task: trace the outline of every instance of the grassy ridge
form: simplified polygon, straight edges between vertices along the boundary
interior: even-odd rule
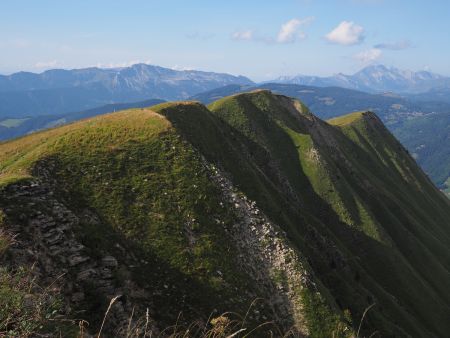
[[[445,291],[445,286],[449,281],[449,250],[448,215],[449,203],[428,180],[400,144],[384,129],[379,121],[372,114],[365,114],[359,119],[341,126],[341,130],[352,142],[347,149],[350,159],[355,157],[355,149],[363,150],[358,161],[353,160],[353,165],[358,173],[364,172],[375,185],[368,191],[358,191],[359,196],[366,200],[366,204],[373,212],[372,221],[381,225],[389,238],[387,254],[397,257],[395,261],[387,259],[380,266],[380,257],[371,257],[368,266],[373,270],[372,274],[393,293],[401,295],[403,307],[411,307],[411,312],[429,322],[429,330],[442,324],[443,317],[448,308],[449,300]],[[398,273],[395,278],[390,278],[381,272],[387,268]],[[433,317],[428,315],[435,308],[439,309]],[[415,293],[420,289],[424,292],[419,294]],[[352,186],[357,186],[357,180]]]
[[[264,115],[254,115],[249,118],[241,115],[252,111],[248,105],[244,108],[234,105],[230,113],[234,115],[232,124],[224,120],[213,109],[209,110],[199,103],[187,102],[180,103],[165,103],[151,108],[157,112],[167,117],[177,131],[207,158],[229,172],[238,188],[248,196],[256,201],[272,219],[286,226],[299,248],[303,249],[306,245],[304,236],[307,224],[318,225],[316,220],[310,215],[300,215],[290,204],[295,196],[288,196],[277,187],[283,184],[284,178],[278,175],[275,168],[271,167],[271,153],[258,143],[260,135],[254,132],[251,128],[257,125],[265,129],[270,134],[269,138],[264,134],[264,140],[271,144],[270,138],[276,139],[279,149],[289,145],[289,139],[277,125],[273,125]],[[329,336],[336,332],[336,328],[342,326],[342,320],[343,314],[336,304],[333,298],[317,279],[317,284],[323,295],[310,294],[306,289],[303,294],[304,309],[310,325],[310,334],[314,337]],[[275,103],[271,94],[263,92],[262,95],[267,95],[268,101],[264,103],[268,105]],[[287,157],[283,159],[283,164],[287,165],[293,158]],[[290,120],[295,121],[289,112],[284,117]],[[234,123],[243,127],[244,132],[234,127]],[[305,106],[305,114],[309,114]],[[238,96],[238,100],[244,97]]]
[[[173,324],[180,310],[197,309],[188,311],[186,320],[196,312],[208,315],[213,309],[245,312],[253,298],[258,292],[244,273],[236,265],[231,243],[227,242],[221,226],[217,225],[216,218],[228,223],[233,221],[233,215],[220,205],[219,193],[208,179],[200,160],[192,147],[180,138],[165,118],[149,110],[132,110],[80,122],[60,128],[32,135],[1,146],[1,159],[2,185],[31,177],[36,163],[49,161],[55,165],[54,174],[58,184],[59,193],[76,209],[93,208],[101,218],[102,229],[82,224],[78,231],[81,241],[96,255],[100,256],[117,242],[132,246],[147,263],[132,271],[135,280],[142,285],[152,285],[152,290],[163,290],[161,296],[153,299],[161,313],[161,323]],[[166,291],[164,285],[170,285],[171,289]],[[175,299],[185,299],[181,304]]]
[[[294,121],[288,110],[275,98],[266,91],[225,98],[209,106],[219,117],[262,146],[279,165],[280,170],[290,183],[285,191],[278,183],[273,181],[285,195],[294,191],[300,200],[297,208],[302,209],[301,217],[308,218],[310,213],[327,224],[325,232],[331,231],[344,252],[350,251],[350,257],[358,257],[361,263],[353,266],[355,278],[336,281],[346,274],[341,271],[337,273],[319,269],[325,274],[324,282],[341,304],[347,304],[356,311],[355,305],[359,287],[371,291],[367,296],[361,289],[361,296],[380,302],[381,307],[390,314],[377,313],[372,316],[375,326],[395,327],[394,322],[420,336],[436,330],[448,331],[442,316],[447,312],[449,301],[444,290],[449,281],[448,221],[449,217],[449,203],[434,187],[400,145],[373,114],[357,113],[332,121],[334,128],[317,119],[305,119]],[[294,237],[302,227],[300,221],[290,216],[291,224],[279,220]],[[279,129],[279,137],[275,138],[269,128],[279,127],[291,138],[290,142],[281,143],[283,137]],[[283,162],[294,146],[297,151],[297,160],[290,156]],[[415,321],[414,317],[421,317],[421,328]],[[395,295],[397,301],[393,302],[386,294]],[[321,264],[320,259],[316,259],[313,266]],[[433,307],[439,315],[431,314]],[[361,273],[368,274],[359,280]],[[255,121],[265,119],[260,125]],[[297,238],[294,243],[302,243]],[[356,291],[347,292],[348,288]]]
[[[326,122],[317,118],[300,102],[264,90],[223,98],[207,107],[195,102],[166,103],[147,109],[136,109],[103,116],[28,136],[0,146],[0,186],[31,178],[37,165],[54,164],[53,174],[58,184],[58,193],[76,209],[92,208],[100,216],[102,228],[81,224],[77,235],[93,254],[100,256],[118,241],[135,250],[146,263],[131,271],[133,278],[142,286],[162,293],[152,299],[160,310],[162,323],[173,323],[180,306],[195,318],[195,313],[207,314],[215,308],[243,312],[258,293],[258,286],[238,267],[233,243],[227,240],[222,225],[231,226],[235,220],[233,211],[222,207],[219,191],[209,179],[204,167],[202,157],[226,171],[238,189],[257,203],[270,219],[280,225],[313,274],[320,296],[304,291],[301,296],[311,335],[318,337],[329,336],[345,320],[352,320],[356,327],[367,307],[375,304],[364,322],[363,333],[369,335],[377,330],[383,335],[441,336],[450,330],[450,324],[445,319],[450,303],[447,287],[450,283],[450,234],[448,227],[450,203],[430,182],[403,148],[372,113],[356,113]]]

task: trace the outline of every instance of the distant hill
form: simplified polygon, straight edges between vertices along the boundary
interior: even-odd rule
[[[51,294],[56,298],[47,312],[33,312],[22,327],[19,315],[5,325],[18,331],[33,327],[45,336],[69,336],[78,334],[77,321],[86,319],[85,334],[94,335],[103,324],[103,337],[121,336],[129,326],[159,336],[163,329],[172,330],[211,331],[211,337],[229,337],[237,331],[253,337],[283,337],[288,332],[297,337],[368,337],[376,332],[380,337],[445,337],[450,330],[448,315],[450,304],[450,201],[437,190],[403,147],[373,112],[357,112],[323,122],[301,102],[263,89],[219,99],[207,107],[197,102],[170,102],[144,109],[134,109],[95,117],[0,144],[0,299],[7,315],[29,313],[30,309],[46,309]],[[28,273],[37,287],[29,287],[16,273]],[[44,289],[47,297],[39,297]]]
[[[450,112],[443,113],[428,114],[424,116],[420,116],[406,120],[392,128],[393,133],[397,136],[402,143],[407,146],[411,154],[422,167],[442,190],[450,197]]]
[[[300,75],[292,76],[284,76],[269,82],[327,87],[334,86],[371,92],[382,92],[389,91],[403,93],[418,93],[425,92],[437,87],[446,86],[450,85],[450,78],[426,71],[418,71],[418,72],[403,70],[393,67],[387,67],[383,65],[370,65],[352,75],[339,74],[327,77],[309,76]]]
[[[426,92],[416,94],[412,94],[406,95],[411,99],[417,101],[421,101],[430,102],[434,101],[450,103],[450,86],[446,86],[448,87],[442,87],[434,88]]]
[[[198,93],[232,84],[249,85],[254,83],[246,77],[217,73],[191,70],[181,71],[144,64],[137,64],[129,67],[108,69],[91,68],[68,70],[49,70],[39,74],[22,72],[6,76],[0,75],[0,118],[19,118],[42,115],[64,114],[73,111],[80,111],[107,104],[141,101],[151,98],[167,100],[181,100]]]

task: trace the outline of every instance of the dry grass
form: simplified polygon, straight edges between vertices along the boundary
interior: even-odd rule
[[[189,338],[193,337],[198,338],[237,338],[260,337],[271,337],[288,338],[303,337],[293,329],[284,332],[274,321],[267,321],[255,326],[247,322],[247,319],[251,309],[259,299],[257,299],[249,306],[248,310],[244,316],[233,312],[226,312],[217,316],[212,313],[206,321],[198,320],[186,326],[182,324],[182,313],[179,314],[176,323],[161,330],[155,327],[155,322],[150,318],[148,309],[142,317],[134,318],[135,311],[133,310],[126,326],[118,329],[114,336],[118,337],[133,338]],[[117,296],[112,298],[105,313],[103,322],[99,331],[94,337],[101,338],[104,327],[109,313],[114,304],[121,296]],[[82,332],[85,332],[85,323],[80,323],[80,337],[85,337]]]
[[[170,122],[160,115],[148,109],[131,109],[79,121],[75,123],[36,133],[8,142],[0,143],[0,186],[22,178],[28,178],[33,164],[36,160],[52,154],[60,148],[69,145],[73,148],[95,146],[95,147],[106,146],[112,148],[116,147],[118,142],[137,141],[165,131],[170,127]],[[83,143],[94,135],[96,136],[96,145]]]
[[[14,271],[3,268],[0,268],[0,337],[26,337],[35,336],[40,332],[55,332],[57,325],[56,318],[62,304],[59,295],[59,290],[54,283],[42,289],[36,282],[32,269],[20,268]]]
[[[363,116],[364,112],[355,112],[353,113],[338,117],[327,120],[326,122],[332,125],[339,126],[347,125],[359,119]]]

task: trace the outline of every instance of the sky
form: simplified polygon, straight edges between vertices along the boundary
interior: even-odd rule
[[[450,76],[450,46],[449,42],[450,24],[450,0],[226,0],[82,0],[72,1],[50,0],[0,0],[0,74],[8,74],[19,71],[41,72],[52,68],[119,67],[139,63],[147,63],[175,69],[194,69],[244,75],[256,81],[270,80],[279,76],[300,74],[325,76],[341,72],[351,74],[366,66],[374,63],[414,70],[427,70]]]

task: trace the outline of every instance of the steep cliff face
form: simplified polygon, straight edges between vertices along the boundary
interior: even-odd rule
[[[207,107],[195,102],[178,102],[111,114],[40,133],[0,145],[0,203],[2,228],[16,237],[0,261],[13,272],[19,266],[35,266],[33,273],[41,285],[57,285],[62,291],[62,305],[58,311],[65,318],[78,318],[88,320],[91,334],[98,331],[110,299],[120,296],[111,308],[103,332],[113,336],[142,321],[154,335],[177,322],[181,326],[198,321],[200,327],[208,327],[209,319],[229,310],[245,315],[246,333],[259,324],[274,321],[251,333],[258,336],[291,331],[294,335],[317,337],[354,335],[366,309],[370,308],[361,326],[360,334],[440,336],[450,329],[444,319],[450,304],[445,288],[450,283],[449,202],[428,180],[405,151],[373,113],[360,113],[327,122],[318,119],[300,102],[264,90],[225,98]]]

